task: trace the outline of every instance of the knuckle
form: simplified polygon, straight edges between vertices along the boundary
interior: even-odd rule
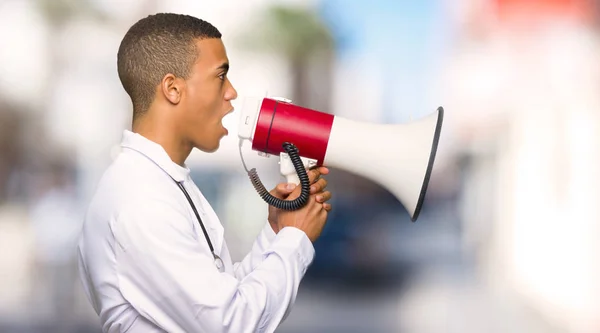
[[[320,173],[317,169],[313,169],[312,171],[311,169],[311,174],[313,178],[313,179],[317,179],[319,177]]]
[[[315,184],[315,188],[317,192],[321,191],[322,189],[322,184],[318,182]]]
[[[324,179],[322,179],[317,182],[319,183],[317,183],[320,190],[324,189],[326,187],[327,183]]]

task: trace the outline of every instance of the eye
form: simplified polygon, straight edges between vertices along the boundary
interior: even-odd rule
[[[222,73],[218,76],[220,80],[225,80],[226,74],[227,73]]]

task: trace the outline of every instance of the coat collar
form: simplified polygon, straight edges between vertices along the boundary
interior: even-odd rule
[[[171,178],[178,182],[182,182],[189,177],[190,171],[187,165],[183,167],[172,161],[171,159],[162,146],[152,141],[137,133],[132,132],[128,130],[124,130],[121,147],[134,150],[144,155],[166,172]]]

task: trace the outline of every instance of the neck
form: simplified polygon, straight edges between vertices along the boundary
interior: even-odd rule
[[[193,147],[188,141],[176,135],[177,131],[170,124],[167,120],[161,120],[153,119],[148,115],[144,115],[139,119],[134,120],[132,127],[132,131],[139,134],[152,141],[162,146],[172,161],[183,167],[186,159],[190,154]]]

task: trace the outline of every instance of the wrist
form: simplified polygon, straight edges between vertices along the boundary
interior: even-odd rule
[[[273,219],[268,219],[268,222],[272,230],[276,235],[281,229],[276,221],[271,220]]]

